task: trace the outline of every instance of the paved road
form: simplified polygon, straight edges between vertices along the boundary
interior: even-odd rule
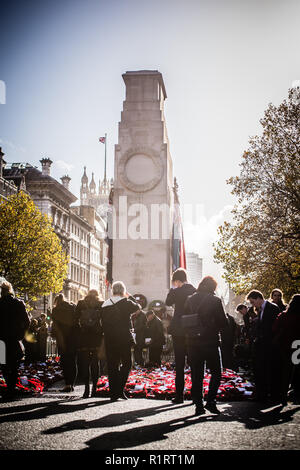
[[[223,413],[219,416],[211,415],[208,411],[205,416],[194,417],[194,407],[188,402],[175,406],[166,401],[143,399],[131,399],[114,403],[105,398],[96,398],[82,399],[83,387],[78,385],[74,393],[67,395],[54,390],[46,392],[40,397],[27,398],[8,403],[0,403],[0,449],[37,450],[63,449],[122,450],[187,450],[254,449],[283,450],[300,449],[300,406],[289,406],[282,408],[262,409],[253,403],[247,402],[224,403],[219,405]]]

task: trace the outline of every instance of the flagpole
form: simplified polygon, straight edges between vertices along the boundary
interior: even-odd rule
[[[104,182],[106,182],[106,163],[107,147],[107,135],[105,132],[105,162],[104,177]]]

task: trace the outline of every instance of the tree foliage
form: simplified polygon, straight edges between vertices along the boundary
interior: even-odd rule
[[[68,258],[63,249],[59,238],[55,233],[51,225],[51,219],[46,215],[42,214],[28,195],[22,191],[0,204],[0,274],[10,281],[18,292],[27,295],[29,299],[61,290],[67,273]]]
[[[250,138],[249,147],[244,153],[239,176],[230,178],[227,182],[233,186],[232,194],[237,195],[237,203],[232,211],[233,223],[225,222],[219,229],[219,239],[215,246],[215,260],[224,266],[225,278],[237,294],[245,293],[252,288],[261,289],[267,297],[273,288],[281,288],[287,298],[299,290],[300,283],[300,88],[289,90],[289,97],[277,107],[270,103],[261,122],[263,129],[262,135]]]

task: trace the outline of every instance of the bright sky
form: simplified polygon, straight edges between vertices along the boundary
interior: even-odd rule
[[[39,159],[46,156],[53,160],[52,175],[58,179],[67,172],[71,177],[71,190],[79,197],[80,179],[86,164],[89,178],[94,171],[96,180],[103,177],[104,145],[98,142],[98,137],[108,134],[108,176],[113,176],[114,150],[125,92],[122,73],[132,70],[159,70],[163,75],[168,97],[165,103],[165,113],[175,176],[179,182],[181,204],[199,205],[201,217],[192,223],[185,221],[185,240],[187,249],[199,253],[204,259],[204,274],[213,274],[220,280],[221,268],[213,264],[211,245],[216,236],[216,229],[228,215],[234,202],[225,179],[238,174],[242,153],[247,147],[249,136],[260,133],[259,120],[270,101],[278,105],[285,97],[293,81],[300,79],[300,2],[296,0],[35,0],[17,1],[1,2],[0,79],[6,86],[6,104],[0,104],[0,142],[8,162],[24,161],[40,167]]]

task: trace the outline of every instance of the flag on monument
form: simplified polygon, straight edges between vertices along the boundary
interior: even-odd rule
[[[99,142],[100,142],[104,144],[106,139],[105,137],[99,137]]]
[[[113,191],[112,188],[109,197],[109,209],[107,215],[107,233],[105,241],[107,245],[107,253],[106,274],[106,278],[105,282],[107,287],[113,283],[112,271],[113,249],[113,215],[112,211],[113,199]]]
[[[183,233],[182,221],[181,220],[180,207],[178,203],[175,203],[174,208],[173,222],[172,239],[172,267],[174,272],[177,268],[182,268],[186,269],[186,259],[184,242]]]

